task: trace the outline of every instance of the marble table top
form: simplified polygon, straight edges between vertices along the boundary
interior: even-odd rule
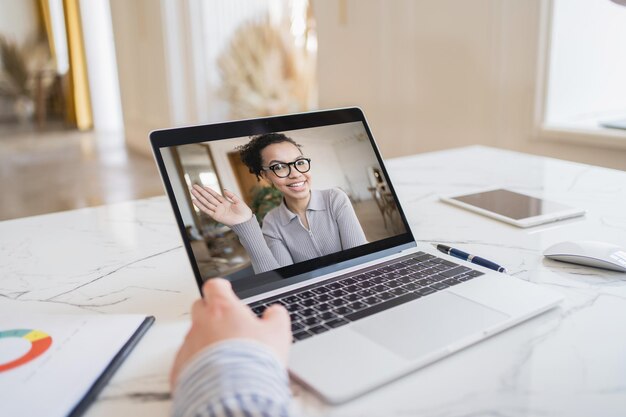
[[[551,244],[566,240],[602,240],[626,247],[626,173],[619,171],[483,147],[470,147],[388,160],[387,166],[417,241],[447,243],[500,262],[514,277],[559,291],[565,298],[561,306],[342,406],[332,407],[320,402],[303,388],[292,385],[299,409],[308,415],[348,416],[626,416],[626,274],[545,260],[541,252]],[[156,315],[157,321],[87,413],[88,417],[117,415],[168,416],[170,404],[167,375],[176,350],[189,325],[188,312],[191,302],[199,295],[168,201],[163,197],[0,222],[0,313],[33,312],[60,313],[138,313]],[[437,195],[470,191],[491,186],[501,186],[587,209],[587,216],[523,230],[440,202]]]

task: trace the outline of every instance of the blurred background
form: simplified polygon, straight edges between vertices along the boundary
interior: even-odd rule
[[[468,145],[480,144],[626,170],[626,9],[610,0],[393,0],[0,0],[0,220],[161,195],[163,190],[149,147],[148,134],[152,129],[343,106],[359,106],[365,111],[384,158],[390,158]]]

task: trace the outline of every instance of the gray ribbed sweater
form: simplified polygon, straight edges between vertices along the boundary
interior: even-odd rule
[[[310,200],[306,212],[310,230],[306,229],[299,220],[298,216],[289,210],[283,201],[281,205],[271,210],[264,219],[262,231],[254,215],[250,220],[232,226],[232,230],[237,234],[242,244],[249,254],[255,273],[260,273],[365,244],[367,240],[349,199],[344,192],[338,189],[312,190]]]

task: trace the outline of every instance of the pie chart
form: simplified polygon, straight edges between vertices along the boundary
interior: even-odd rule
[[[21,338],[27,340],[30,344],[30,349],[21,356],[16,359],[4,363],[0,362],[0,372],[11,370],[27,363],[33,360],[44,353],[52,344],[52,338],[46,333],[40,330],[28,329],[14,329],[8,330],[0,331],[0,340],[4,338]]]

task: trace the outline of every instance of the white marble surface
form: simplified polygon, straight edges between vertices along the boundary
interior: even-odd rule
[[[541,253],[548,245],[565,240],[603,240],[626,247],[626,173],[617,171],[481,147],[473,147],[390,160],[387,165],[417,241],[449,243],[473,253],[483,255],[506,266],[512,275],[560,291],[566,298],[560,307],[340,407],[327,407],[298,386],[293,387],[299,405],[306,414],[342,416],[626,416],[626,274],[544,260]],[[198,292],[168,203],[164,197],[120,204],[0,222],[0,313],[38,312],[63,313],[142,313],[155,315],[158,320],[87,413],[89,417],[118,415],[164,416],[169,414],[167,374],[176,349],[188,325],[187,311]],[[438,202],[438,194],[471,191],[494,184],[588,209],[586,217],[524,230]]]

